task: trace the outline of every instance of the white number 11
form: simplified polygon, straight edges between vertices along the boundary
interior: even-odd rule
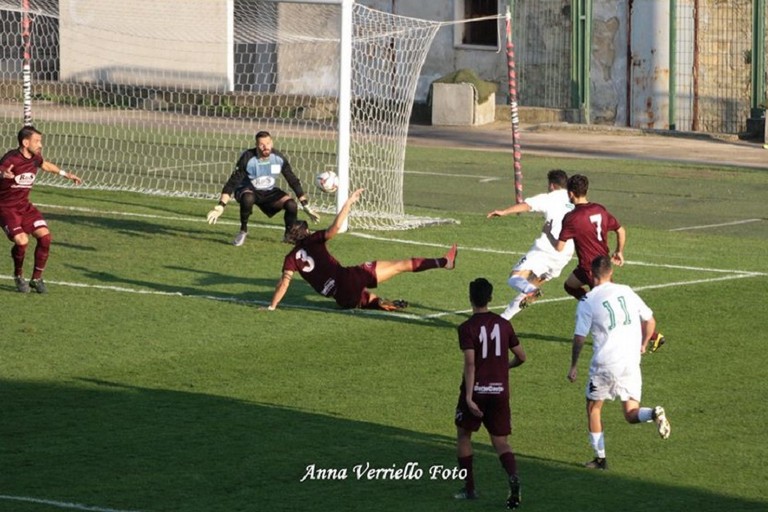
[[[495,341],[495,356],[497,357],[501,356],[501,352],[500,329],[499,324],[495,324],[491,332],[491,337],[492,341]],[[488,356],[488,334],[485,326],[482,326],[480,332],[480,341],[482,345],[482,359],[486,359]]]

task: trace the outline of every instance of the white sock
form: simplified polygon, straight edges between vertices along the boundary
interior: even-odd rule
[[[605,453],[604,436],[603,432],[596,433],[590,432],[590,443],[595,453],[597,458],[605,458],[606,452]]]
[[[653,409],[646,407],[641,407],[638,412],[638,421],[642,423],[643,422],[649,422],[653,420]]]
[[[523,292],[514,299],[500,315],[507,320],[509,320],[521,311],[520,304],[522,300],[526,295]]]
[[[519,276],[514,275],[509,278],[507,282],[509,286],[525,294],[531,293],[537,289],[537,287],[531,284],[528,280],[524,278]]]

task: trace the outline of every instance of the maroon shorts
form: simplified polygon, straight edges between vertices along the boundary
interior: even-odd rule
[[[13,240],[14,236],[20,233],[24,233],[31,234],[38,229],[47,227],[47,223],[41,214],[32,203],[28,203],[20,208],[14,208],[0,209],[0,224],[10,240]]]
[[[573,271],[573,275],[580,280],[583,284],[587,286],[591,289],[593,286],[593,278],[591,270],[586,270],[582,267],[578,267]]]
[[[334,297],[339,306],[346,309],[352,309],[368,305],[370,295],[366,288],[375,288],[377,285],[376,271],[377,261],[365,263],[354,267],[344,267],[337,277],[337,288]]]
[[[508,436],[511,432],[511,413],[508,395],[489,395],[485,394],[481,395],[475,394],[473,399],[483,413],[483,417],[479,418],[471,413],[466,403],[464,393],[460,392],[458,402],[456,407],[455,424],[456,426],[472,432],[478,431],[481,424],[485,426],[489,433],[494,436]]]

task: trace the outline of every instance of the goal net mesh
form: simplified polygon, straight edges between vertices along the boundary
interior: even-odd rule
[[[45,158],[82,176],[86,187],[215,199],[242,151],[255,145],[254,134],[261,129],[271,131],[277,149],[287,155],[314,207],[331,214],[337,208],[335,195],[323,193],[313,185],[316,174],[325,170],[337,170],[341,12],[339,5],[248,0],[112,0],[28,0],[28,10],[21,0],[0,0],[0,127],[9,142],[24,122],[24,47],[29,41],[31,72],[32,123],[45,134]],[[421,66],[440,23],[398,16],[354,4],[352,45],[349,191],[362,187],[367,190],[349,218],[351,227],[363,229],[403,229],[447,220],[405,214],[403,198],[403,173],[408,125]],[[42,174],[40,184],[63,185],[56,177]],[[30,39],[24,37],[25,18],[30,21]],[[279,181],[281,188],[290,191],[285,181]]]

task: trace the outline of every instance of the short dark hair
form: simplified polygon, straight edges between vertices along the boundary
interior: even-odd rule
[[[38,130],[32,126],[24,126],[18,133],[17,138],[19,146],[22,146],[24,140],[28,139],[34,134],[42,135],[42,133]]]
[[[612,262],[610,257],[606,255],[600,255],[593,259],[591,263],[591,268],[594,279],[602,279],[608,276],[612,269]]]
[[[295,244],[299,241],[309,236],[309,227],[306,221],[301,220],[293,223],[291,227],[288,230],[285,235],[285,242]]]
[[[577,197],[584,197],[587,195],[589,187],[589,182],[587,177],[579,174],[575,174],[568,178],[567,185],[567,190],[572,193]]]
[[[487,279],[480,277],[482,278],[477,278],[469,284],[469,294],[471,303],[477,307],[486,307],[492,298],[493,286]]]
[[[568,177],[565,171],[558,169],[551,169],[547,174],[548,183],[553,185],[557,185],[559,188],[564,189],[567,187]]]
[[[270,138],[272,137],[270,133],[267,131],[263,130],[258,132],[257,132],[255,136],[255,140],[257,141],[260,139],[268,137]]]

